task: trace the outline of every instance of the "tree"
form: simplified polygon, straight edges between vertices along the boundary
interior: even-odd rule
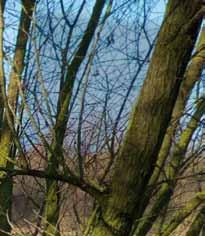
[[[0,190],[1,199],[9,204],[3,204],[2,221],[0,227],[4,234],[10,232],[10,218],[7,214],[11,208],[12,187],[14,176],[31,176],[43,180],[38,183],[44,194],[44,200],[41,204],[37,225],[42,231],[43,235],[60,235],[60,226],[63,183],[67,183],[89,194],[92,198],[94,209],[83,235],[120,235],[146,235],[159,217],[162,210],[168,206],[179,177],[192,159],[186,156],[191,140],[199,126],[204,114],[204,97],[198,99],[190,118],[186,117],[182,129],[180,126],[183,113],[192,89],[201,75],[204,63],[204,30],[194,53],[193,49],[199,33],[204,12],[203,2],[199,0],[191,1],[183,1],[169,0],[164,18],[155,42],[154,37],[150,36],[151,26],[145,26],[155,1],[111,1],[97,0],[89,5],[86,1],[66,3],[62,0],[49,2],[22,1],[20,5],[22,12],[19,22],[19,28],[13,58],[13,64],[8,66],[7,44],[3,27],[9,11],[3,0],[1,4],[1,71],[1,98],[0,111],[1,127],[0,140],[2,164],[0,168],[2,179]],[[168,226],[162,227],[161,235],[169,235],[189,216],[203,205],[205,191],[201,191],[171,219]],[[146,77],[130,118],[125,136],[122,135],[127,120],[124,114],[129,108],[128,102],[137,78],[147,66]],[[190,229],[201,231],[201,212],[193,221]],[[30,155],[33,151],[37,157],[43,160],[44,166],[36,167]],[[123,23],[127,13],[127,21],[132,20],[137,24],[129,39],[130,26]],[[126,62],[123,66],[117,61],[120,52]],[[138,13],[129,13],[134,5]],[[116,58],[116,63],[110,59],[112,52]],[[108,26],[115,23],[119,31]],[[143,35],[144,50],[140,50]],[[136,55],[133,56],[133,47],[129,50],[131,41]],[[116,69],[110,70],[110,63]],[[152,59],[148,62],[151,53]],[[179,127],[183,130],[180,134]],[[118,42],[116,47],[116,37]],[[93,162],[96,166],[92,167]],[[95,180],[90,179],[94,176]]]
[[[170,161],[164,169],[166,177],[169,179],[169,183],[162,184],[161,188],[158,192],[159,196],[155,202],[152,210],[148,213],[148,217],[140,223],[141,225],[138,230],[140,235],[145,234],[149,231],[151,226],[161,210],[166,207],[169,202],[176,184],[176,179],[181,163],[185,157],[186,152],[191,139],[194,133],[198,126],[198,122],[200,122],[201,118],[204,114],[203,108],[203,101],[198,107],[193,115],[193,118],[189,122],[186,127],[180,135],[179,139],[173,146],[171,152],[172,140],[175,135],[177,127],[184,111],[187,102],[191,92],[196,82],[201,75],[203,69],[204,61],[204,28],[203,28],[200,36],[195,55],[190,62],[185,74],[184,79],[180,88],[178,97],[172,113],[172,118],[163,141],[157,160],[157,164],[155,169],[150,179],[149,184],[153,186],[157,183],[160,173],[163,168],[168,157],[169,156]],[[147,206],[146,197],[145,197],[143,205]],[[150,196],[150,189],[145,196]],[[141,207],[142,211],[146,208]],[[149,215],[152,217],[149,219]],[[175,183],[172,182],[173,179]]]
[[[4,23],[3,14],[5,6],[6,1],[2,1],[0,6],[1,24],[1,50],[1,59],[0,57],[1,65],[1,73],[0,77],[1,83],[1,124],[0,142],[1,154],[1,167],[7,167],[12,166],[12,163],[9,163],[8,159],[15,157],[12,155],[13,143],[18,147],[20,152],[23,154],[15,129],[14,116],[16,108],[16,103],[18,99],[18,83],[21,79],[22,73],[24,69],[24,61],[26,50],[28,38],[28,34],[31,22],[35,2],[34,0],[30,1],[22,1],[22,8],[17,38],[10,77],[8,88],[8,92],[6,96],[6,88],[4,70],[3,62],[4,64],[3,41],[3,35]],[[1,218],[0,225],[0,229],[3,231],[0,235],[8,235],[4,232],[10,231],[10,225],[8,221],[8,217],[10,217],[11,206],[12,190],[12,181],[9,177],[5,177],[5,173],[1,172],[0,197],[1,201],[0,212]]]
[[[179,90],[180,85],[187,65],[189,61],[200,26],[203,14],[201,8],[202,6],[200,1],[195,1],[192,5],[187,1],[181,2],[169,1],[165,17],[156,44],[149,67],[146,79],[134,109],[127,133],[120,153],[115,165],[112,181],[111,194],[105,197],[104,204],[101,203],[99,216],[94,224],[93,229],[88,233],[91,235],[127,235],[130,233],[135,216],[142,200],[141,195],[145,190],[146,186],[153,171],[153,167],[163,139]],[[180,48],[183,41],[184,48]]]

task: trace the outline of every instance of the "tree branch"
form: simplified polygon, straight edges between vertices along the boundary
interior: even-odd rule
[[[18,176],[28,176],[37,177],[43,179],[47,179],[59,181],[70,184],[74,186],[78,187],[82,190],[88,193],[92,196],[97,200],[99,200],[104,199],[105,195],[109,193],[109,189],[107,187],[98,185],[97,183],[83,180],[73,175],[69,176],[65,174],[56,174],[48,173],[47,171],[43,171],[34,169],[15,169],[3,167],[0,167],[0,171],[2,171],[6,172],[6,176],[4,176],[4,178]]]

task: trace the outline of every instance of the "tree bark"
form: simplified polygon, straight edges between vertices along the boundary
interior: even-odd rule
[[[204,204],[205,200],[205,191],[203,191],[196,194],[195,197],[188,201],[188,202],[183,208],[178,211],[166,225],[162,230],[162,234],[161,232],[160,236],[168,236],[172,235],[173,231],[191,214],[192,214],[194,210],[195,210],[202,204]]]
[[[179,121],[183,114],[187,101],[192,90],[197,81],[199,80],[203,70],[205,62],[205,27],[203,27],[201,32],[200,35],[198,43],[196,47],[196,52],[195,52],[187,69],[185,74],[184,79],[180,87],[179,94],[177,98],[175,106],[173,110],[172,117],[161,147],[160,150],[157,161],[156,166],[156,167],[150,180],[150,185],[153,185],[157,181],[164,163],[169,153],[173,138],[174,138],[176,130],[179,124]]]
[[[179,124],[180,119],[183,114],[187,101],[192,90],[194,86],[199,79],[202,73],[203,68],[205,63],[205,29],[203,26],[199,39],[198,43],[196,47],[196,51],[189,64],[185,74],[184,79],[181,84],[178,97],[172,113],[172,117],[161,147],[157,159],[156,165],[153,173],[149,181],[149,185],[145,195],[140,205],[140,209],[138,212],[137,218],[142,217],[143,213],[148,205],[150,197],[153,188],[150,188],[150,186],[154,186],[156,184],[159,177],[164,166],[164,164],[169,155],[171,146],[175,135],[176,130]],[[138,220],[135,224],[135,228],[137,228]]]
[[[54,129],[54,133],[52,142],[51,147],[52,153],[49,154],[48,161],[48,172],[53,174],[57,173],[59,164],[64,166],[63,161],[64,162],[63,158],[62,147],[66,130],[68,120],[69,112],[69,107],[72,94],[73,88],[77,73],[86,55],[93,38],[105,4],[105,0],[96,0],[94,8],[87,27],[80,43],[77,51],[67,70],[66,77],[59,95],[56,122]],[[44,236],[55,235],[59,235],[58,224],[58,220],[60,211],[60,207],[59,203],[60,197],[58,182],[54,180],[46,180],[46,186],[47,190],[46,197],[45,210],[43,219],[44,229]]]
[[[141,199],[153,170],[154,165],[164,137],[178,93],[181,82],[198,34],[202,19],[201,6],[201,1],[182,1],[170,0],[168,3],[165,18],[161,27],[155,49],[151,60],[146,79],[134,109],[120,153],[116,161],[112,181],[112,192],[108,198],[101,207],[98,219],[90,230],[89,236],[120,236],[129,235],[134,220],[138,210]]]
[[[205,220],[205,206],[202,206],[202,207],[199,211],[194,220],[190,226],[186,234],[186,236],[196,236],[200,235],[200,233],[203,229],[203,227],[205,222],[204,218]]]
[[[159,190],[153,204],[150,209],[142,219],[139,224],[136,233],[133,235],[138,236],[143,236],[147,234],[158,217],[163,209],[166,208],[172,196],[177,182],[176,178],[179,170],[180,170],[180,164],[184,159],[186,152],[188,146],[192,136],[198,125],[202,116],[204,115],[205,111],[205,101],[204,99],[199,102],[196,110],[188,124],[186,128],[182,133],[178,142],[175,144],[172,155],[170,157],[170,163],[166,166],[165,170],[167,182],[162,185]]]
[[[12,69],[10,76],[8,91],[8,96],[6,96],[5,91],[4,77],[3,68],[3,54],[1,56],[1,90],[4,101],[4,108],[6,111],[3,118],[3,122],[2,126],[0,144],[0,167],[10,167],[11,163],[8,161],[8,157],[10,157],[11,148],[13,143],[13,133],[9,124],[13,124],[14,119],[13,115],[15,114],[16,107],[16,103],[18,96],[18,83],[21,78],[22,73],[24,68],[24,60],[26,51],[26,47],[28,39],[28,34],[30,26],[32,16],[34,8],[35,0],[31,0],[25,1],[22,1],[22,8],[19,27],[16,45],[13,62]],[[8,177],[4,178],[4,172],[0,172],[1,177],[0,190],[0,236],[8,235],[11,229],[10,225],[8,221],[8,217],[10,217],[12,192],[12,179]],[[1,51],[3,52],[3,44],[2,42]],[[5,108],[6,103],[9,105]],[[3,41],[3,33],[1,40]]]

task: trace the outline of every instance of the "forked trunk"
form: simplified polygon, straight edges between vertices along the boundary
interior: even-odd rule
[[[173,0],[169,0],[166,13],[152,57],[145,82],[133,111],[123,145],[122,145],[120,153],[116,161],[112,181],[112,191],[106,202],[100,207],[99,214],[89,235],[92,236],[124,236],[129,234],[139,209],[140,203],[151,175],[168,125],[171,118],[171,114],[176,101],[180,86],[196,40],[202,20],[201,1],[197,0],[191,2],[187,0],[183,1]]]

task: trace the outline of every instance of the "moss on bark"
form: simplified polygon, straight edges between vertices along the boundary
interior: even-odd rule
[[[197,193],[195,197],[190,200],[185,206],[176,213],[168,223],[162,230],[162,234],[161,232],[160,236],[168,236],[173,235],[172,233],[189,215],[193,213],[193,211],[197,209],[201,204],[204,204],[205,200],[205,191],[204,191]]]
[[[32,16],[34,8],[35,0],[31,0],[25,1],[22,1],[22,9],[20,18],[20,22],[18,32],[13,62],[8,89],[8,96],[3,96],[4,92],[3,71],[3,63],[1,69],[1,94],[4,100],[2,105],[8,104],[11,111],[8,111],[8,106],[5,110],[11,115],[10,117],[5,114],[2,120],[0,137],[0,166],[5,167],[11,167],[12,164],[8,161],[11,153],[11,148],[13,144],[13,139],[11,127],[10,128],[9,123],[13,125],[13,129],[15,128],[13,124],[14,120],[13,114],[15,114],[16,107],[16,103],[18,96],[18,82],[21,78],[22,73],[24,68],[24,60],[26,51],[26,47],[28,39],[28,34],[30,26]],[[12,178],[5,178],[5,173],[0,171],[0,178],[1,176],[0,185],[0,228],[1,232],[0,235],[9,235],[4,232],[10,232],[11,227],[10,226],[8,219],[10,216],[11,207],[12,189]],[[2,42],[1,49],[3,53],[3,37],[2,38]],[[1,60],[3,60],[3,55],[1,55]],[[3,31],[1,35],[3,36]],[[5,7],[5,0],[4,5]]]
[[[112,181],[112,192],[109,197],[106,206],[101,207],[101,215],[90,236],[106,235],[119,236],[129,235],[136,215],[140,207],[140,203],[153,170],[154,165],[164,137],[179,90],[180,85],[187,65],[189,61],[201,23],[201,15],[198,20],[193,22],[192,18],[197,14],[201,7],[201,1],[182,1],[170,0],[167,6],[167,10],[152,57],[145,82],[142,89],[139,97],[134,108],[120,153],[116,161]]]
[[[191,224],[186,234],[186,236],[196,236],[200,235],[200,233],[202,230],[204,225],[205,213],[205,206],[203,205],[196,216],[194,220]]]

